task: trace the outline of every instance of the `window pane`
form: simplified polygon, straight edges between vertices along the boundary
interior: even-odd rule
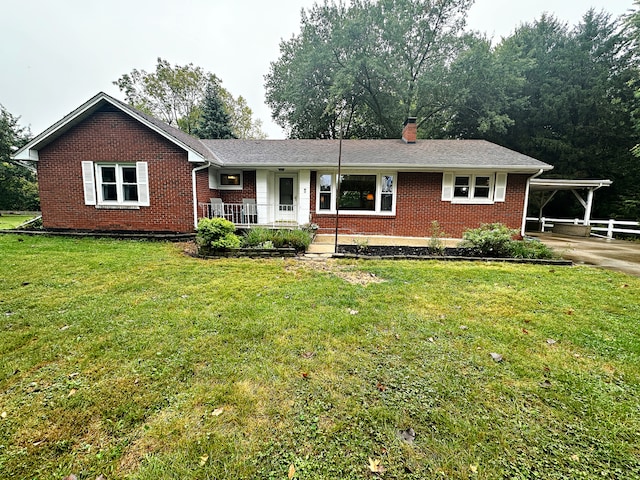
[[[392,193],[393,189],[393,176],[387,175],[386,175],[382,177],[382,193]]]
[[[392,195],[388,194],[383,194],[381,197],[381,210],[384,211],[391,211],[392,209]]]
[[[124,201],[138,201],[138,189],[137,185],[123,185]]]
[[[329,210],[331,207],[331,194],[329,193],[320,193],[320,204],[319,208],[322,210]]]
[[[474,197],[479,198],[489,198],[490,190],[490,177],[484,176],[480,177],[476,177],[475,182]]]
[[[102,167],[101,168],[101,172],[102,182],[105,183],[115,183],[116,181],[116,170],[115,166],[104,166]]]
[[[115,184],[103,184],[102,187],[102,192],[103,200],[106,201],[117,201],[117,188]]]
[[[339,205],[340,209],[351,210],[375,210],[376,175],[342,175],[341,180]]]
[[[320,176],[320,191],[323,192],[330,192],[331,190],[331,178],[332,176],[328,174],[324,174]]]
[[[133,183],[133,184],[137,183],[136,174],[136,168],[134,167],[123,167],[122,170],[123,179],[123,183]]]
[[[469,190],[470,180],[468,176],[456,176],[455,179],[454,193],[454,197],[469,197]]]
[[[240,184],[240,175],[239,173],[237,174],[220,174],[220,184],[222,185],[233,186],[239,186]]]

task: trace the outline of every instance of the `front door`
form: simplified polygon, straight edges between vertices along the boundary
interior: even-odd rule
[[[297,184],[297,176],[290,174],[282,174],[277,176],[276,181],[276,221],[285,222],[297,222],[297,208],[296,204],[297,198],[297,194],[296,190]]]

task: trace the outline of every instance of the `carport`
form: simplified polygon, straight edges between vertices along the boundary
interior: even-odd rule
[[[543,211],[544,209],[558,192],[562,190],[568,190],[572,192],[584,209],[583,225],[589,226],[590,224],[595,191],[601,188],[611,186],[612,180],[581,180],[559,179],[546,179],[534,178],[530,180],[530,194],[537,195],[540,203],[537,217],[540,222],[544,216]],[[586,191],[586,198],[583,196]]]

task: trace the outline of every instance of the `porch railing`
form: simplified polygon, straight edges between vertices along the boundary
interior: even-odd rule
[[[270,227],[298,225],[297,212],[297,206],[286,204],[254,204],[232,203],[199,203],[200,218],[224,218],[231,221],[237,226],[243,227],[254,226],[270,226]]]
[[[605,237],[611,239],[615,233],[619,233],[640,235],[640,228],[629,228],[632,227],[640,227],[640,222],[615,220],[614,219],[604,220],[594,220],[592,218],[589,222],[593,236]],[[563,224],[584,225],[584,220],[576,218],[574,219],[565,219],[542,217],[527,217],[527,221],[535,222],[539,222],[541,232],[549,231],[556,223]],[[594,232],[601,232],[599,234]]]

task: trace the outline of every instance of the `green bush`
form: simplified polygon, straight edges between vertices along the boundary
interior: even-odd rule
[[[312,240],[312,235],[309,231],[297,229],[296,230],[288,229],[269,229],[261,227],[254,227],[247,231],[243,238],[243,246],[250,248],[267,248],[267,246],[271,248],[293,248],[297,251],[306,251]]]
[[[514,258],[545,259],[553,259],[559,257],[548,246],[537,240],[524,239],[519,241],[513,240],[510,245],[511,255]]]
[[[466,230],[463,234],[463,239],[459,246],[463,248],[470,248],[476,253],[482,256],[493,257],[507,257],[511,255],[511,243],[518,232],[500,223],[492,223],[490,224],[482,224],[479,228]]]
[[[198,224],[196,239],[196,243],[200,254],[208,254],[217,251],[239,248],[241,244],[240,238],[235,233],[235,225],[228,220],[220,218],[214,218],[212,219],[201,219]]]
[[[551,259],[557,257],[551,249],[539,241],[526,239],[522,240],[516,240],[514,239],[518,234],[517,230],[510,229],[504,225],[499,223],[494,223],[490,224],[483,224],[480,228],[474,229],[470,229],[464,232],[462,242],[458,245],[463,248],[469,248],[476,254],[481,256],[499,258],[505,257],[535,259]]]

